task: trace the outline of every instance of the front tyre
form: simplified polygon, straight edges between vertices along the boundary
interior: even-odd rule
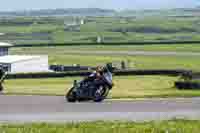
[[[96,102],[102,102],[107,96],[109,92],[109,91],[108,87],[100,86],[99,86],[94,93],[94,96],[93,101]]]

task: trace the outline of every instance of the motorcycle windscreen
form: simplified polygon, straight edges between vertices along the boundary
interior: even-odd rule
[[[112,74],[109,72],[105,73],[104,72],[104,76],[108,83],[111,84],[112,84]]]

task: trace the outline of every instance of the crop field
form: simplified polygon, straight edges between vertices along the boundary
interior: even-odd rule
[[[183,133],[199,133],[200,127],[200,123],[199,121],[179,120],[169,120],[171,121],[166,121],[158,122],[160,121],[144,122],[115,122],[102,122],[102,121],[90,123],[90,122],[73,123],[63,124],[49,124],[45,123],[31,124],[22,124],[24,125],[16,124],[6,124],[0,125],[0,130],[4,133],[28,133],[26,132],[36,133],[40,132],[41,133],[50,133],[54,132],[59,133],[67,132],[74,133],[85,133],[85,132],[89,133],[93,133],[94,131],[97,133],[123,133],[124,131],[128,133],[136,132],[149,133],[167,133],[165,132],[176,133],[178,132]]]
[[[200,96],[200,91],[178,90],[174,87],[174,82],[178,80],[179,79],[174,77],[156,76],[135,76],[115,77],[114,75],[114,83],[115,85],[111,92],[109,96],[109,98],[143,98],[160,97],[164,98],[165,97],[185,97]],[[5,93],[8,94],[18,94],[49,95],[64,95],[73,84],[73,80],[81,80],[81,78],[79,77],[70,77],[66,78],[60,78],[38,79],[26,79],[6,80],[5,83]]]
[[[5,33],[5,35],[1,35],[0,38],[1,41],[6,41],[11,42],[15,44],[32,44],[55,43],[86,43],[97,42],[97,37],[101,37],[102,42],[145,42],[154,41],[158,42],[163,41],[198,41],[200,38],[198,34],[200,32],[199,25],[199,18],[195,16],[191,18],[165,17],[155,16],[153,17],[138,18],[132,17],[87,17],[84,19],[85,23],[81,25],[79,24],[82,18],[73,19],[73,17],[62,17],[58,18],[54,17],[43,17],[39,18],[29,17],[21,17],[9,19],[0,19],[0,33]],[[39,33],[49,33],[44,37],[42,38],[37,35]],[[78,24],[74,26],[70,26],[74,23]]]

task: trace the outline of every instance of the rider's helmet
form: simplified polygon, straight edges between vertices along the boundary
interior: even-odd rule
[[[103,67],[101,66],[97,66],[96,69],[96,71],[102,71],[103,69]]]
[[[101,69],[102,66],[98,65],[96,68],[97,71]]]
[[[102,73],[104,69],[103,66],[97,66],[96,68],[96,72],[101,74]]]

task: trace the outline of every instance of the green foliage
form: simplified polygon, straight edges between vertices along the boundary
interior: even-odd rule
[[[126,132],[127,133],[134,133],[132,132],[140,133],[138,132],[145,133],[180,133],[198,133],[200,129],[200,122],[195,120],[191,121],[183,120],[172,120],[168,121],[161,121],[143,122],[137,123],[139,122],[118,122],[120,121],[113,122],[101,122],[103,121],[95,122],[83,122],[77,123],[57,124],[52,123],[50,124],[46,123],[34,124],[36,123],[22,125],[18,124],[14,125],[15,124],[6,124],[0,125],[0,128],[1,132],[6,133],[55,133],[53,132],[60,133],[68,132],[73,133],[122,133]]]

